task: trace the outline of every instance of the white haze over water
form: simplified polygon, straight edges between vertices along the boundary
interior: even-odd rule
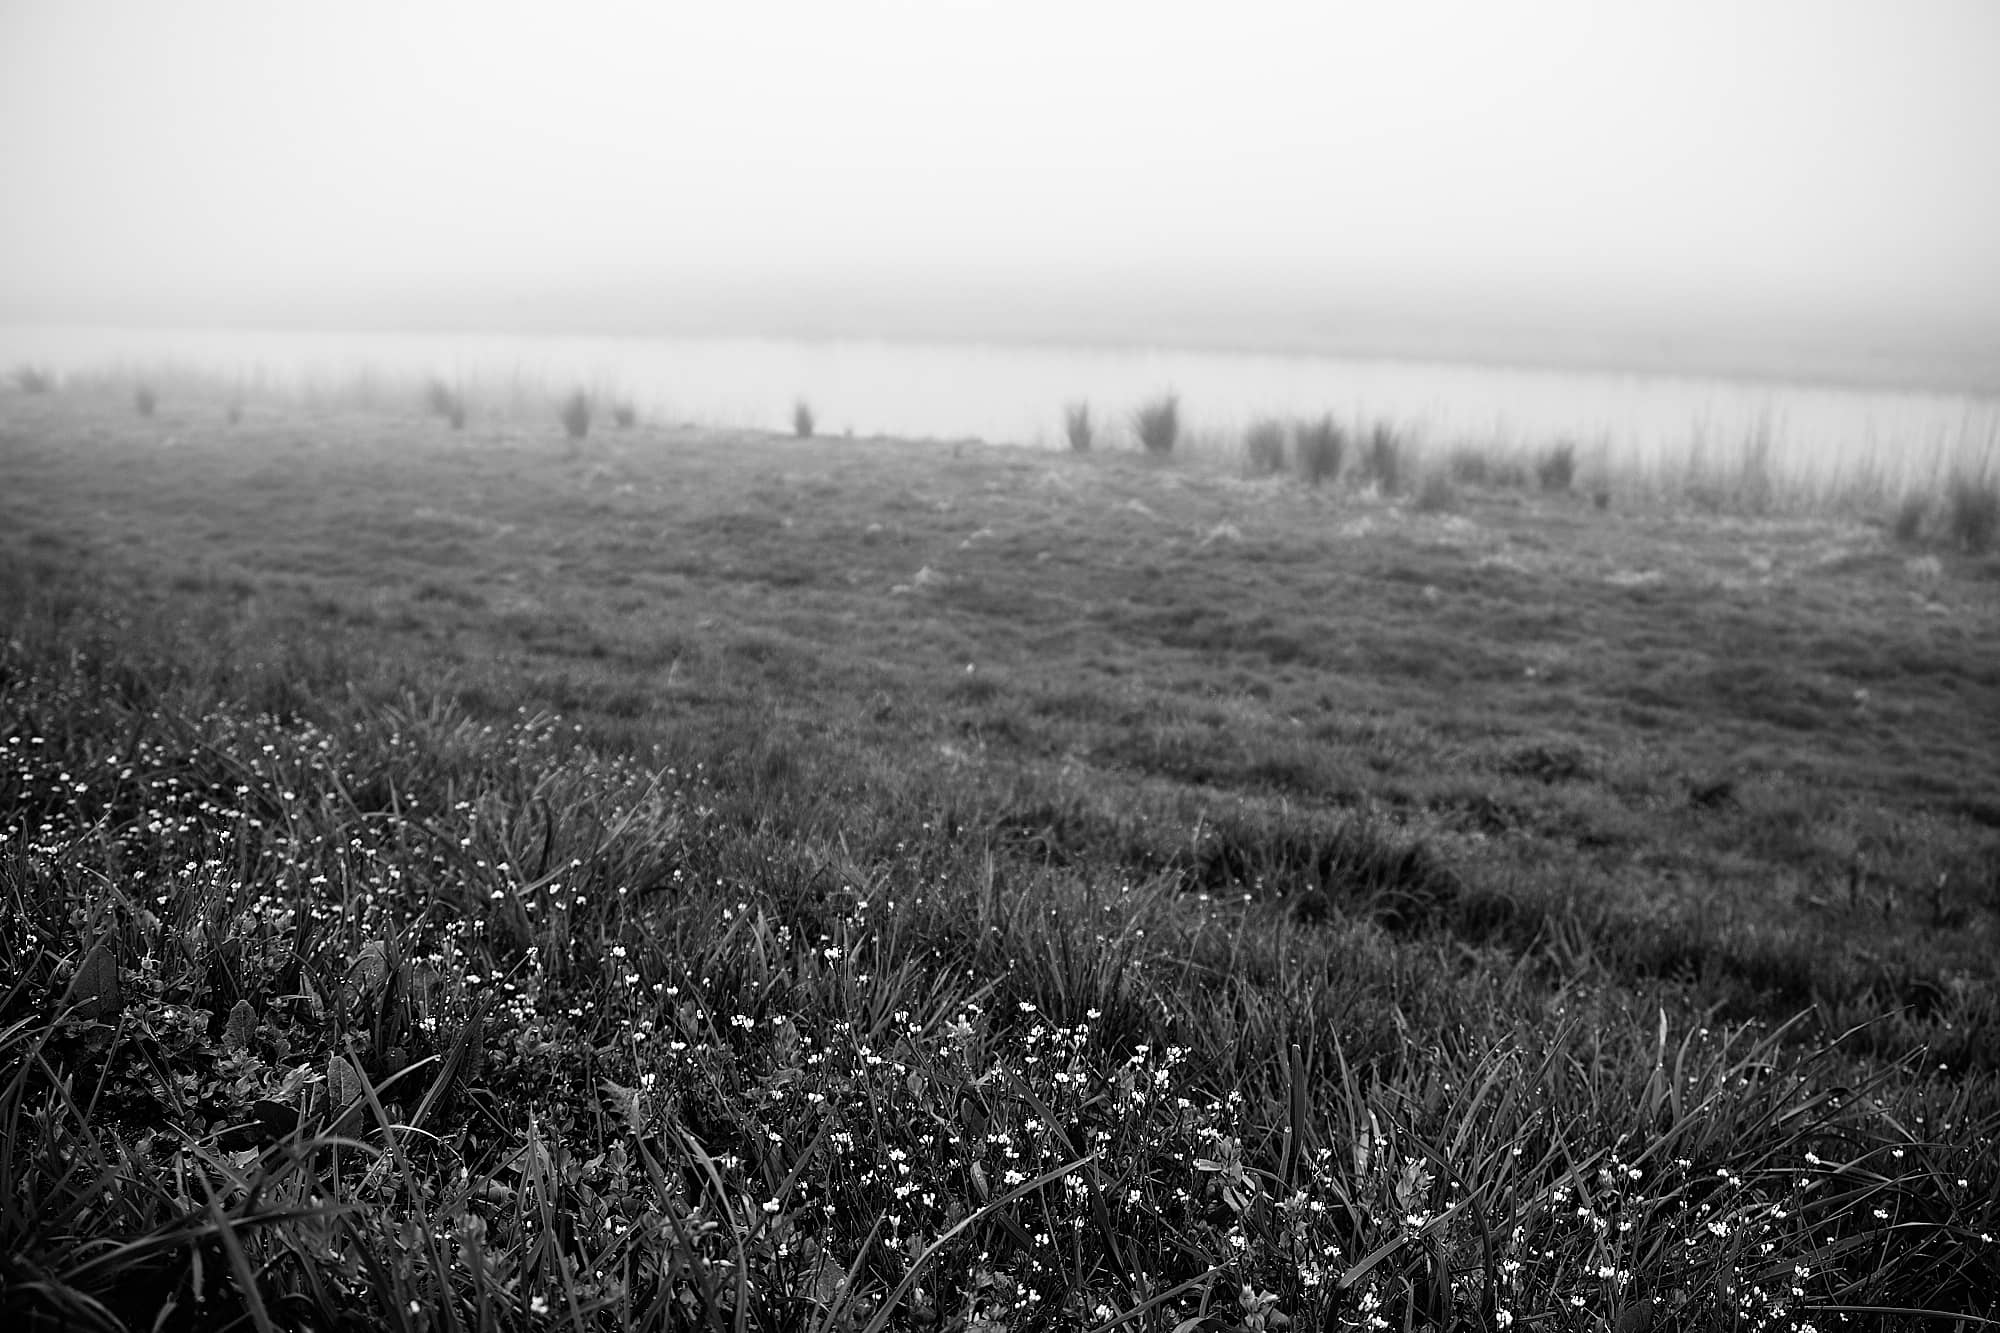
[[[739,2],[442,0],[5,0],[0,9],[0,323],[936,339],[1331,351],[1763,373],[1950,387],[2000,386],[2000,5],[1988,0],[1239,0],[743,0]]]
[[[162,412],[175,416],[170,377],[177,369],[286,395],[341,394],[369,377],[419,412],[414,386],[434,375],[468,384],[475,420],[484,409],[554,426],[549,403],[574,385],[632,401],[649,420],[786,431],[795,399],[809,401],[822,431],[1063,447],[1062,405],[1088,400],[1110,446],[1126,444],[1128,414],[1142,401],[1169,390],[1180,394],[1189,431],[1235,436],[1255,416],[1331,413],[1352,425],[1388,420],[1430,445],[1476,444],[1540,448],[1564,438],[1626,460],[1682,461],[1697,447],[1722,464],[1756,440],[1768,441],[1774,464],[1824,477],[1868,461],[1895,476],[1945,457],[2000,468],[2000,399],[1963,394],[1853,389],[1699,377],[1522,369],[1320,356],[790,339],[661,338],[0,328],[0,364],[35,363],[66,374],[116,368],[168,378]]]
[[[26,362],[76,370],[113,361],[326,382],[360,373],[614,388],[657,419],[782,428],[802,395],[827,430],[1054,444],[1064,402],[1086,398],[1115,432],[1141,399],[1176,389],[1195,430],[1232,431],[1260,413],[1391,419],[1438,442],[1601,443],[1627,456],[1765,439],[1820,461],[1955,451],[1992,459],[2000,341],[2000,5],[1993,0],[1237,0],[743,0],[739,2],[442,0],[0,0],[0,373]]]

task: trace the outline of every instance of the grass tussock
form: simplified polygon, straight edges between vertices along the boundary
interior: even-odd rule
[[[612,405],[612,419],[615,426],[620,429],[631,429],[637,422],[637,411],[635,405],[628,399],[618,399]]]
[[[1174,393],[1166,393],[1136,408],[1133,418],[1133,431],[1147,455],[1157,458],[1166,458],[1172,454],[1181,433],[1179,399]]]
[[[463,429],[466,419],[466,402],[464,393],[440,378],[434,377],[425,382],[423,399],[425,411],[444,420],[455,430]]]
[[[1734,475],[1729,488],[1732,507],[1738,512],[1759,516],[1769,513],[1776,505],[1779,491],[1774,462],[1772,437],[1768,426],[1754,432],[1745,441],[1734,463]]]
[[[1295,451],[1300,475],[1307,484],[1316,487],[1338,478],[1345,453],[1346,439],[1342,429],[1329,413],[1316,419],[1300,421],[1295,427]]]
[[[815,430],[815,418],[812,408],[805,399],[801,398],[795,401],[792,412],[792,424],[794,436],[800,439],[808,439],[813,437]]]
[[[132,399],[135,411],[143,418],[151,418],[155,413],[158,401],[157,391],[150,384],[141,383],[134,388]]]
[[[1576,474],[1576,453],[1574,444],[1564,441],[1550,448],[1536,461],[1536,477],[1541,490],[1550,493],[1566,493],[1571,490]]]
[[[1089,452],[1094,442],[1094,424],[1088,402],[1079,400],[1066,405],[1064,409],[1064,423],[1065,437],[1071,451],[1077,453]]]
[[[479,456],[349,420],[335,450],[289,452],[283,430],[163,451],[118,403],[79,422],[65,394],[0,465],[0,1277],[19,1326],[693,1329],[1444,1328],[1919,1328],[2000,1316],[2000,1099],[1987,659],[1994,627],[1976,604],[1949,626],[1905,597],[1900,571],[1827,563],[1824,533],[1769,525],[1745,539],[1794,581],[1786,599],[1725,584],[1745,559],[1733,526],[1635,525],[1464,494],[1460,511],[1505,550],[1492,565],[1385,506],[1365,535],[1329,537],[1324,504],[1243,512],[1244,487],[1152,468],[1106,469],[1103,495],[1037,491],[1013,455],[871,443],[816,453],[734,433],[586,474],[528,443]],[[671,600],[629,583],[635,552],[674,580]],[[1604,579],[1605,553],[1674,579]],[[1304,559],[1338,574],[1288,583],[1270,571]],[[927,601],[950,614],[944,653],[922,627]],[[106,513],[139,549],[96,543]],[[942,576],[911,587],[913,548]],[[1244,529],[1194,549],[1186,531]]]
[[[1922,534],[1929,511],[1929,503],[1926,496],[1913,492],[1904,496],[1898,504],[1891,519],[1891,533],[1897,541],[1906,544],[1916,542]]]
[[[1953,546],[1972,554],[1984,554],[1993,549],[1996,533],[2000,533],[2000,481],[1993,476],[1958,473],[1951,477],[1945,488],[1944,527],[1947,538]]]
[[[31,364],[23,364],[15,368],[10,377],[17,390],[25,394],[42,394],[54,391],[57,381],[51,372]]]
[[[1928,541],[1962,553],[1977,556],[1991,552],[2000,533],[2000,486],[1989,475],[1961,470],[1944,479],[1937,493],[1914,489],[1905,493],[1889,516],[1888,527],[1893,538],[1901,544],[1916,544]]]
[[[572,391],[563,398],[558,408],[557,416],[568,439],[573,442],[582,441],[588,434],[593,416],[593,405],[590,396],[582,389]]]
[[[1404,438],[1389,423],[1379,422],[1372,426],[1360,459],[1360,477],[1363,484],[1372,486],[1384,495],[1400,494],[1404,484],[1406,444]]]
[[[1282,422],[1270,417],[1255,422],[1246,430],[1244,438],[1245,465],[1251,476],[1259,477],[1270,476],[1282,472],[1286,465],[1285,427]]]

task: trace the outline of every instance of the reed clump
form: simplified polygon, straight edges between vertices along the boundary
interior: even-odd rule
[[[1286,465],[1285,428],[1281,421],[1270,417],[1253,422],[1244,435],[1244,447],[1246,466],[1250,475],[1257,477],[1269,476],[1283,471]]]
[[[1179,438],[1181,426],[1178,395],[1166,393],[1138,407],[1134,414],[1134,431],[1146,453],[1156,458],[1164,458],[1171,455]]]
[[[577,388],[564,397],[558,409],[558,418],[569,440],[575,442],[583,440],[588,434],[592,422],[593,408],[590,396],[583,390]]]
[[[1308,485],[1317,486],[1335,480],[1340,472],[1346,448],[1345,434],[1330,413],[1317,418],[1298,421],[1294,429],[1295,455],[1300,476]]]
[[[1092,447],[1094,440],[1094,425],[1088,401],[1077,400],[1066,405],[1064,411],[1064,423],[1066,440],[1071,451],[1078,453],[1088,452]]]

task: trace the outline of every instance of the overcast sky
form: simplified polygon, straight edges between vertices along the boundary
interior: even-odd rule
[[[180,301],[189,312],[393,308],[461,295],[839,280],[922,292],[981,282],[1022,291],[1102,280],[1344,292],[1388,301],[1493,300],[1662,311],[1684,320],[1753,312],[1993,328],[2000,301],[2000,3],[1976,0],[1497,3],[1223,4],[834,0],[605,4],[0,0],[0,312],[111,314]]]

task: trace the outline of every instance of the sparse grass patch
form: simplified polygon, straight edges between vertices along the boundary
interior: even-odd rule
[[[1244,442],[1246,466],[1251,475],[1259,477],[1272,475],[1283,470],[1286,464],[1285,449],[1285,426],[1277,419],[1265,418],[1252,423],[1245,433]]]
[[[1303,420],[1296,423],[1294,432],[1297,463],[1302,478],[1310,485],[1317,486],[1338,477],[1345,452],[1345,434],[1331,415],[1327,414],[1313,420]]]
[[[1157,458],[1163,458],[1172,454],[1180,433],[1179,401],[1176,394],[1166,393],[1142,405],[1135,411],[1133,421],[1135,433],[1146,453]]]
[[[1079,400],[1065,405],[1064,412],[1065,435],[1069,448],[1074,452],[1088,452],[1094,443],[1094,427],[1089,402]]]

